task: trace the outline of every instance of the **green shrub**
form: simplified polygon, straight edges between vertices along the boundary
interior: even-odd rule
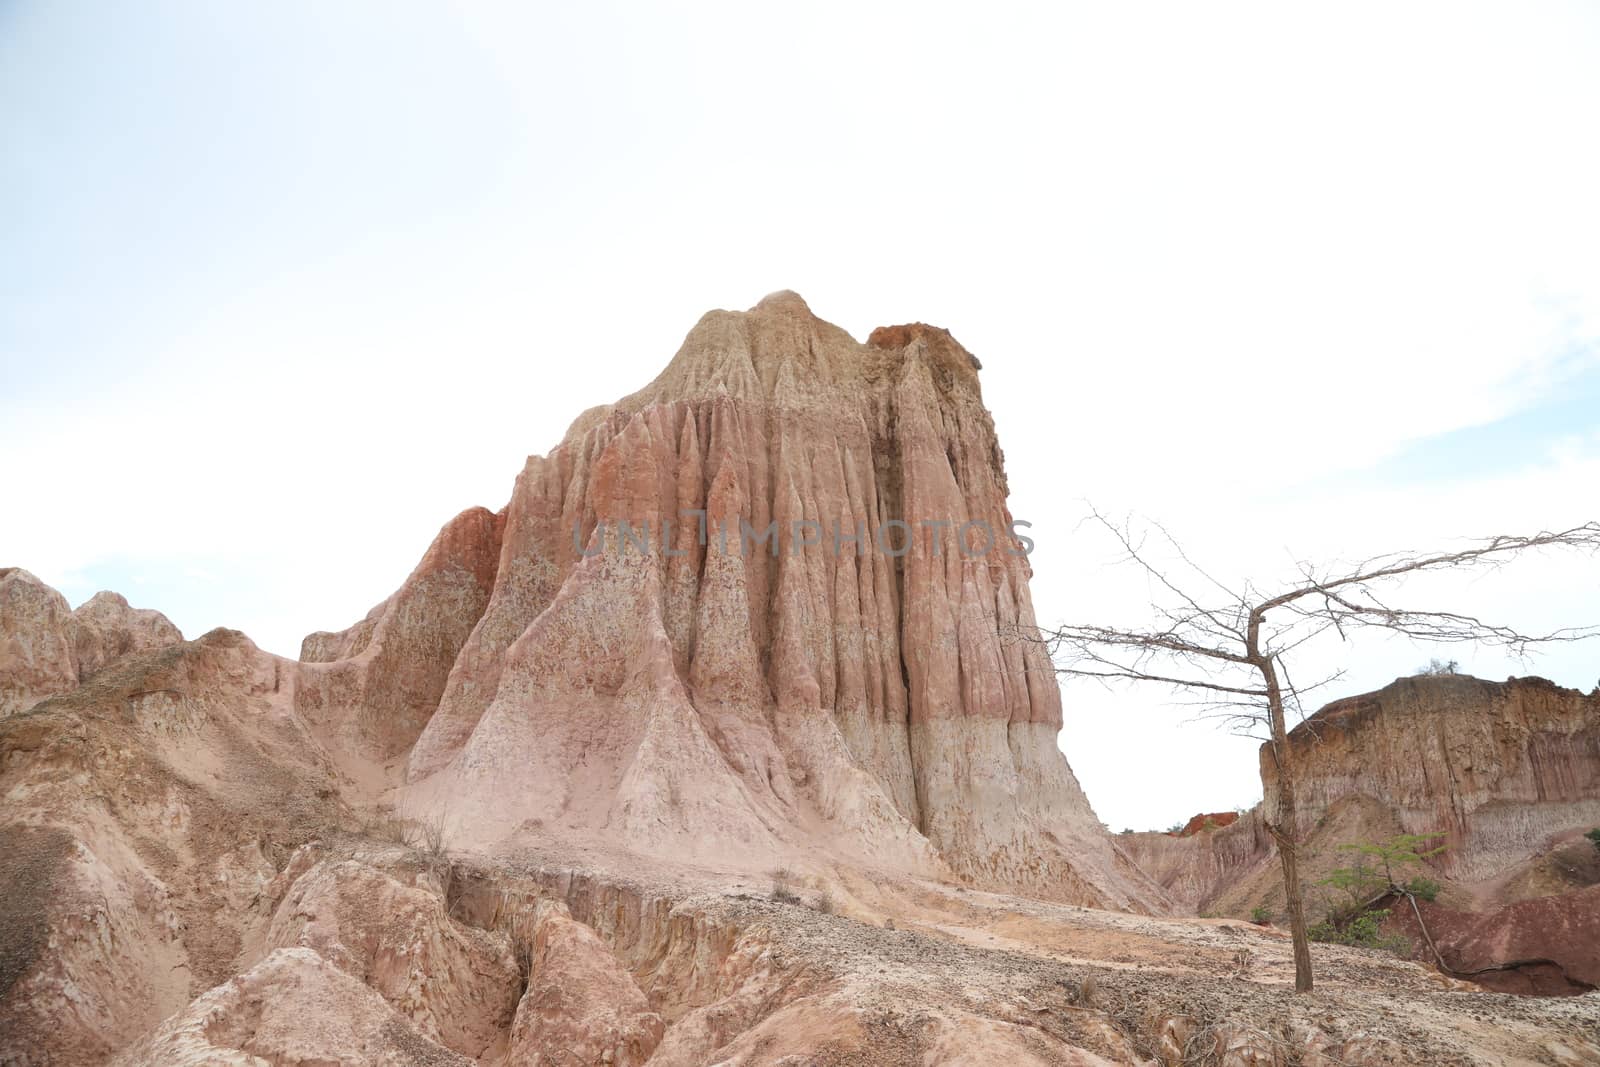
[[[1318,884],[1329,887],[1342,896],[1343,902],[1329,908],[1328,919],[1338,927],[1367,904],[1388,893],[1410,893],[1429,901],[1434,900],[1442,887],[1437,881],[1419,874],[1404,882],[1400,881],[1404,868],[1421,866],[1424,860],[1441,854],[1447,846],[1424,848],[1427,843],[1444,835],[1440,834],[1402,834],[1380,843],[1342,844],[1339,850],[1354,853],[1357,858],[1353,866],[1334,869]]]
[[[1387,951],[1400,955],[1409,954],[1411,947],[1408,939],[1398,936],[1384,936],[1380,930],[1389,913],[1387,909],[1372,909],[1358,912],[1336,921],[1331,917],[1308,928],[1308,936],[1311,941]]]
[[[1600,828],[1596,828],[1591,830],[1585,835],[1593,844],[1597,850],[1600,850]]]
[[[1382,936],[1381,929],[1389,911],[1367,906],[1392,893],[1408,893],[1432,902],[1441,890],[1440,882],[1418,874],[1401,883],[1403,868],[1421,866],[1424,860],[1442,853],[1446,846],[1424,847],[1443,834],[1402,834],[1382,843],[1344,844],[1339,849],[1356,854],[1356,862],[1350,867],[1334,869],[1320,884],[1336,892],[1336,898],[1327,905],[1325,918],[1307,931],[1311,940],[1393,952],[1400,955],[1410,955],[1412,947],[1408,939],[1398,936]]]
[[[1343,943],[1365,947],[1374,947],[1379,939],[1381,926],[1388,915],[1388,909],[1372,909],[1358,914],[1349,921],[1342,932],[1344,939]]]
[[[1259,923],[1269,922],[1272,917],[1272,911],[1265,904],[1254,906],[1251,912],[1251,917],[1252,921]]]
[[[1425,877],[1419,876],[1411,879],[1404,887],[1405,891],[1414,896],[1430,902],[1435,900],[1441,888],[1440,883]]]

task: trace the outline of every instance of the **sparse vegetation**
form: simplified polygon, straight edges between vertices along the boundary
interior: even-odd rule
[[[1341,850],[1355,853],[1359,858],[1351,867],[1336,868],[1320,883],[1341,894],[1326,906],[1324,919],[1308,929],[1308,937],[1314,941],[1386,950],[1406,955],[1411,948],[1407,938],[1396,936],[1384,937],[1380,930],[1390,910],[1374,906],[1391,895],[1418,897],[1432,902],[1442,888],[1437,881],[1420,875],[1401,882],[1404,870],[1444,851],[1446,846],[1423,848],[1429,842],[1440,838],[1440,834],[1401,834],[1384,842],[1341,845]]]
[[[1410,952],[1410,944],[1406,938],[1398,936],[1383,936],[1381,932],[1382,925],[1389,915],[1388,909],[1365,909],[1346,916],[1338,923],[1329,918],[1308,928],[1308,935],[1312,941],[1388,951],[1403,955]]]
[[[444,843],[444,830],[442,818],[437,818],[416,824],[416,832],[409,842],[432,864],[447,860],[447,853]]]
[[[793,887],[794,878],[791,872],[786,868],[777,868],[770,872],[772,880],[770,899],[778,903],[791,904],[796,904],[800,902],[800,897]]]
[[[402,845],[409,845],[414,831],[409,821],[402,818],[390,811],[382,810],[375,810],[361,817],[356,825],[357,832],[362,836],[384,843]]]
[[[1600,828],[1594,828],[1587,832],[1586,837],[1594,846],[1598,850],[1600,850]]]
[[[1459,673],[1459,663],[1456,659],[1443,660],[1436,658],[1431,658],[1428,664],[1418,669],[1415,674],[1426,676],[1440,676],[1455,675]]]
[[[1267,906],[1263,904],[1254,907],[1251,912],[1251,921],[1258,923],[1267,923],[1271,921],[1272,917],[1272,910]]]
[[[832,896],[829,890],[825,889],[820,894],[816,903],[816,910],[824,914],[834,914],[836,910],[836,906]]]
[[[436,818],[417,824],[417,832],[412,845],[421,855],[427,868],[439,882],[447,913],[453,915],[460,901],[464,887],[456,877],[456,866],[445,845],[445,832],[442,818]]]
[[[1355,853],[1363,857],[1351,871],[1366,871],[1383,885],[1396,891],[1403,891],[1407,888],[1398,881],[1403,868],[1422,864],[1424,860],[1443,853],[1448,846],[1442,844],[1432,848],[1424,849],[1425,844],[1443,837],[1441,833],[1401,834],[1381,843],[1344,844],[1340,846],[1341,850]],[[1438,885],[1424,878],[1414,880],[1432,884],[1436,895]],[[1368,867],[1366,858],[1376,860],[1376,866]]]
[[[1405,891],[1411,895],[1430,902],[1435,900],[1441,888],[1440,883],[1425,877],[1419,876],[1408,881],[1404,887]]]
[[[390,811],[375,810],[362,816],[356,824],[356,833],[371,840],[400,846],[414,853],[421,866],[437,880],[448,909],[453,910],[459,899],[459,887],[456,883],[454,862],[447,849],[444,825],[441,817],[425,821],[405,819]]]

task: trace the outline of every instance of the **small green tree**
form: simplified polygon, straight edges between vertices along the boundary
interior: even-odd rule
[[[1600,828],[1596,828],[1589,831],[1586,836],[1591,842],[1597,850],[1600,850]]]
[[[1340,850],[1355,853],[1358,858],[1352,866],[1333,869],[1320,883],[1338,891],[1344,897],[1328,907],[1325,919],[1307,931],[1311,940],[1403,951],[1404,938],[1382,938],[1379,931],[1389,912],[1373,906],[1389,895],[1417,896],[1432,901],[1440,889],[1436,881],[1419,875],[1406,878],[1408,869],[1419,866],[1428,858],[1445,852],[1445,844],[1430,849],[1423,847],[1442,834],[1401,834],[1384,842],[1340,845]]]
[[[1440,833],[1423,834],[1402,834],[1380,843],[1352,844],[1340,845],[1341,850],[1356,853],[1362,857],[1357,866],[1369,870],[1380,882],[1380,891],[1384,888],[1398,892],[1405,892],[1408,884],[1399,881],[1406,868],[1421,866],[1424,860],[1440,854],[1448,848],[1443,843],[1429,850],[1422,847],[1429,842],[1445,836]],[[1373,861],[1370,867],[1365,862],[1369,859]]]

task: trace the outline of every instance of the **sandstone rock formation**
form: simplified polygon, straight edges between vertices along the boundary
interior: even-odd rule
[[[457,843],[507,841],[525,826],[612,837],[631,848],[708,860],[776,856],[821,835],[833,852],[1086,903],[1162,908],[1161,896],[1107,841],[1055,742],[1062,718],[1058,690],[1043,650],[1018,636],[1033,624],[1026,556],[1012,530],[1000,450],[978,386],[977,363],[948,333],[922,324],[877,332],[867,346],[814,316],[796,294],[776,293],[748,312],[707,314],[657,381],[614,405],[585,413],[551,454],[529,460],[506,509],[492,593],[444,680],[442,696],[410,754],[408,812],[443,815]],[[337,650],[343,656],[386,623],[369,618]],[[408,723],[424,719],[422,702],[399,701]],[[318,658],[339,643],[319,636],[307,649]],[[303,700],[318,686],[303,678]]]
[[[100,592],[73,612],[62,595],[19,567],[0,568],[0,717],[26,710],[43,699],[70,690],[106,666],[127,655],[177,644],[183,639],[177,628],[159,612],[131,608],[126,600],[116,593]]]
[[[1600,693],[1585,695],[1534,677],[1495,683],[1464,676],[1428,675],[1398,680],[1380,691],[1330,703],[1291,732],[1301,789],[1304,878],[1314,905],[1329,892],[1316,884],[1332,870],[1354,862],[1339,846],[1384,841],[1402,833],[1438,833],[1446,851],[1430,860],[1426,873],[1444,882],[1445,894],[1424,913],[1448,967],[1500,989],[1547,992],[1588,988],[1600,963],[1600,946],[1589,932],[1600,920],[1600,867],[1580,832],[1600,824]],[[1280,915],[1283,905],[1278,859],[1262,814],[1277,804],[1269,751],[1263,746],[1261,764],[1266,800],[1229,825],[1175,835],[1152,833],[1122,835],[1122,847],[1182,909],[1243,917],[1259,906]],[[1415,940],[1417,958],[1433,958],[1408,903],[1390,901],[1392,928]],[[1510,971],[1496,969],[1517,961],[1528,961]]]
[[[196,993],[235,974],[251,906],[276,875],[273,855],[319,831],[339,790],[332,768],[292,709],[293,664],[261,652],[240,633],[218,630],[191,642],[124,657],[72,689],[0,722],[0,898],[8,901],[0,946],[0,1062],[13,1062],[30,1049],[50,1050],[42,1062],[98,1063],[176,1010]]]
[[[1276,858],[1272,842],[1258,807],[1222,826],[1175,834],[1160,832],[1141,832],[1119,835],[1119,843],[1136,864],[1160,885],[1179,909],[1190,914],[1214,912],[1219,898],[1246,881],[1262,881],[1264,893],[1273,889]],[[1247,914],[1233,907],[1227,914]]]
[[[261,1065],[333,1065],[337,1067],[467,1067],[474,1062],[429,1040],[373,991],[310,949],[281,949],[253,968],[206,993],[112,1061],[117,1067],[257,1067]]]
[[[1206,831],[1225,828],[1237,822],[1240,813],[1235,811],[1212,813],[1201,813],[1194,816],[1178,830],[1169,832],[1169,836],[1187,837]]]
[[[1470,911],[1418,900],[1415,911],[1406,903],[1391,904],[1389,926],[1423,945],[1431,938],[1451,972],[1492,988],[1527,994],[1559,994],[1600,990],[1600,884],[1564,893],[1520,900],[1502,906]]]
[[[529,461],[503,511],[467,510],[446,525],[402,587],[349,630],[308,636],[298,661],[280,660],[227,629],[184,643],[160,621],[104,594],[77,611],[23,571],[0,571],[0,627],[10,712],[0,732],[0,1064],[85,1065],[649,1064],[1180,1064],[1600,1063],[1600,1007],[1586,999],[1508,1006],[1412,962],[1319,945],[1317,999],[1291,996],[1289,946],[1273,931],[1233,922],[1149,918],[1171,901],[1100,829],[1054,741],[1062,713],[1048,662],[1017,634],[1031,623],[1027,561],[1009,528],[1002,458],[977,388],[977,362],[943,331],[920,324],[879,330],[862,346],[781,293],[748,312],[708,314],[664,373],[642,392],[581,416],[555,450]],[[1167,843],[1213,842],[1214,864],[1197,879],[1160,877],[1184,902],[1239,874],[1257,815]],[[990,527],[995,545],[973,545],[969,519]],[[1334,799],[1327,820],[1375,801]],[[1525,863],[1515,877],[1532,885],[1551,873]],[[773,536],[744,553],[742,527]]]
[[[364,619],[341,633],[314,633],[303,639],[296,691],[296,711],[328,735],[344,751],[381,762],[408,752],[436,709],[452,666],[482,613],[494,581],[502,520],[479,507],[463,512],[445,526],[399,591],[373,609]]]
[[[1377,799],[1393,811],[1404,833],[1442,832],[1447,849],[1437,862],[1438,869],[1461,881],[1486,879],[1549,847],[1553,837],[1563,831],[1600,825],[1600,689],[1588,696],[1535,677],[1497,683],[1455,675],[1402,678],[1380,691],[1330,703],[1290,733],[1300,771],[1300,802],[1308,828],[1341,799],[1359,795]],[[1262,773],[1267,811],[1277,802],[1267,751],[1262,751]]]
[[[178,644],[183,640],[181,632],[162,613],[148,609],[133,609],[125,598],[115,592],[101,591],[75,610],[67,627],[72,643],[80,682],[122,657]]]
[[[4,568],[0,570],[0,717],[25,710],[46,697],[69,690],[77,684],[77,667],[66,625],[72,613],[66,599],[22,568]]]
[[[506,1029],[511,1025],[523,982],[507,944],[478,930],[449,921],[439,888],[427,884],[407,885],[389,873],[353,859],[320,862],[295,879],[276,910],[264,939],[264,950],[310,947],[322,958],[371,987],[425,1037],[475,1060],[504,1043]]]
[[[541,901],[535,911],[528,950],[529,974],[526,989],[517,1008],[509,1043],[509,1058],[513,1063],[557,1064],[563,1061],[612,1064],[616,1067],[638,1067],[648,1061],[663,1037],[665,1025],[637,984],[593,929],[572,919],[563,904]]]
[[[1300,816],[1315,871],[1342,860],[1332,851],[1338,843],[1378,841],[1399,833],[1438,833],[1447,850],[1431,862],[1436,873],[1466,887],[1493,884],[1497,904],[1517,898],[1512,875],[1578,832],[1600,824],[1600,691],[1587,695],[1533,677],[1493,682],[1457,675],[1428,675],[1399,679],[1380,691],[1332,702],[1291,731],[1300,782]],[[1275,867],[1262,813],[1276,806],[1276,783],[1266,745],[1260,753],[1265,802],[1231,825],[1202,833],[1123,835],[1123,847],[1152,876],[1186,905],[1223,902],[1230,914],[1246,901],[1263,902],[1271,895]]]

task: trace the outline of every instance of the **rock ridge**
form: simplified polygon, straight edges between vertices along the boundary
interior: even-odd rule
[[[61,594],[21,567],[0,567],[0,717],[27,710],[43,699],[70,691],[100,671],[124,657],[175,645],[184,640],[180,631],[164,615],[154,610],[132,608],[122,595],[102,590],[74,611]]]

